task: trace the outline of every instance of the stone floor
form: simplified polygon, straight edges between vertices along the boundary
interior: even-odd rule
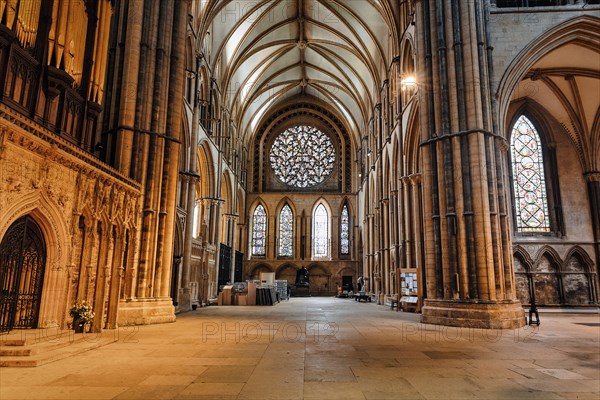
[[[540,328],[524,328],[513,331],[489,331],[452,328],[420,324],[418,315],[392,311],[387,307],[335,298],[295,298],[271,307],[211,307],[180,315],[176,323],[105,331],[104,335],[118,335],[116,342],[88,352],[35,368],[0,368],[0,399],[314,399],[598,399],[600,395],[600,319],[598,314],[542,313]]]

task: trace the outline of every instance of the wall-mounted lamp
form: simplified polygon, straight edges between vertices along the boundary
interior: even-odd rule
[[[415,76],[411,75],[406,75],[408,76],[403,76],[401,79],[401,87],[403,91],[407,89],[408,89],[412,90],[416,88],[417,84]]]

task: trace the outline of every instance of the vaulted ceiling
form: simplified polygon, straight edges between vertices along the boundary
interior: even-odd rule
[[[394,22],[388,2],[383,0],[290,0],[238,1],[208,0],[204,6],[204,31],[208,32],[212,49],[210,63],[222,96],[222,105],[228,110],[241,135],[247,140],[253,135],[262,118],[280,103],[295,96],[309,95],[329,105],[344,119],[349,129],[357,136],[366,126],[391,62],[391,46],[395,46]]]

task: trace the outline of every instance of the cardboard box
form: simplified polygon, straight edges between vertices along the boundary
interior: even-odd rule
[[[248,284],[247,305],[256,305],[256,290],[257,286],[256,283],[252,282],[248,282]]]
[[[247,305],[247,301],[248,297],[246,294],[241,294],[237,296],[237,299],[238,305],[242,306],[246,306]]]
[[[232,305],[232,290],[233,286],[229,285],[225,286],[224,287],[222,293],[223,300],[223,305]]]

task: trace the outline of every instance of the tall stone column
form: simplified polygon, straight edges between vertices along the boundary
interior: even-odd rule
[[[403,220],[403,237],[404,239],[402,245],[402,261],[403,268],[415,268],[411,263],[412,257],[412,247],[414,238],[411,235],[411,231],[410,226],[412,218],[410,207],[411,189],[411,183],[408,176],[403,176],[401,179],[402,184],[401,189],[401,194],[403,197],[402,203],[404,207],[402,211],[404,216]]]
[[[211,237],[214,245],[218,247],[221,240],[222,218],[222,212],[224,201],[221,199],[212,199],[211,204],[211,221],[213,221],[212,227],[213,229]]]
[[[167,137],[165,144],[161,187],[162,187],[160,211],[157,266],[158,272],[157,276],[160,281],[160,290],[155,292],[155,296],[171,303],[170,292],[173,258],[173,245],[175,230],[177,183],[179,173],[179,159],[182,136],[183,103],[185,80],[181,71],[185,69],[185,40],[187,32],[187,20],[189,9],[189,1],[177,1],[173,7],[173,32],[170,39],[172,49],[168,59],[165,55],[165,64],[169,65],[168,69],[170,82],[167,99],[168,108],[165,117]]]
[[[594,235],[594,247],[596,255],[595,259],[596,263],[596,272],[595,276],[596,278],[594,296],[592,300],[598,301],[599,299],[598,291],[600,290],[600,233],[600,172],[595,172],[586,174],[586,177],[590,202],[592,218],[592,227]]]
[[[418,48],[417,52],[420,88],[420,110],[424,203],[427,298],[424,302],[422,321],[426,323],[485,328],[516,328],[525,323],[522,307],[515,295],[511,239],[507,208],[507,165],[502,153],[507,144],[498,131],[491,90],[492,46],[487,28],[489,13],[487,0],[460,1],[424,0],[417,3]]]
[[[393,188],[390,192],[390,257],[391,267],[394,272],[399,266],[399,256],[398,252],[399,246],[399,241],[398,228],[399,224],[398,203],[398,190]]]
[[[185,37],[189,0],[172,1],[136,0],[117,8],[114,25],[127,29],[117,29],[111,40],[111,48],[115,48],[116,60],[111,69],[110,103],[107,107],[113,111],[105,121],[106,137],[117,134],[109,148],[109,157],[113,165],[139,183],[142,196],[142,211],[136,226],[135,238],[131,244],[131,252],[135,251],[132,268],[127,277],[127,297],[119,305],[118,320],[120,324],[137,324],[175,321],[174,310],[169,294],[173,261],[172,247],[174,230],[176,188],[179,171],[178,162],[181,131],[184,73]],[[120,51],[123,45],[126,51]]]
[[[179,297],[178,302],[181,309],[191,309],[190,285],[191,279],[192,247],[194,219],[201,217],[195,215],[196,199],[196,187],[198,179],[198,167],[197,162],[198,158],[197,151],[198,134],[200,126],[200,116],[202,105],[197,93],[192,118],[191,137],[188,158],[189,162],[188,169],[188,175],[184,177],[184,185],[187,185],[187,194],[186,209],[187,213],[184,240],[184,251],[182,265],[181,283],[179,289]],[[196,80],[198,76],[196,72]]]
[[[183,255],[180,266],[181,270],[178,288],[177,301],[179,309],[186,310],[191,308],[190,287],[190,283],[192,279],[192,269],[191,265],[192,253],[192,242],[194,234],[193,230],[195,214],[196,201],[195,196],[196,195],[195,188],[196,179],[190,175],[181,177],[182,182],[182,186],[186,186],[187,190],[186,209],[186,218],[184,232]],[[195,160],[190,159],[190,164],[195,164]],[[192,173],[191,165],[187,172]],[[192,132],[192,137],[195,135]],[[196,120],[194,116],[193,121]]]
[[[375,262],[373,229],[374,219],[374,215],[370,213],[367,217],[367,229],[368,233],[367,238],[367,250],[368,248],[367,257],[367,274],[368,282],[366,282],[367,290],[371,292],[376,290],[374,272]]]
[[[415,262],[414,267],[423,272],[422,259],[421,223],[420,218],[421,218],[422,212],[420,205],[419,189],[421,182],[421,174],[413,174],[409,176],[411,186],[412,200],[411,216],[410,220],[412,224],[414,257]],[[420,281],[418,285],[422,285]]]
[[[389,219],[389,199],[383,199],[381,202],[381,215],[382,221],[380,229],[383,231],[382,256],[382,260],[383,264],[382,273],[384,274],[384,278],[382,290],[383,290],[385,295],[391,295],[391,280],[390,251],[390,242]]]

